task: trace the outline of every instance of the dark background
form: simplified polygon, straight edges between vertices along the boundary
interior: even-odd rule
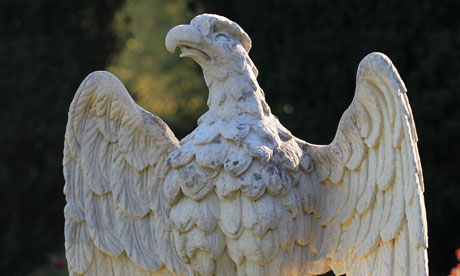
[[[460,163],[455,156],[460,156],[460,93],[460,2],[447,0],[374,1],[306,1],[254,0],[248,1],[188,0],[189,8],[197,13],[208,12],[221,14],[238,23],[252,37],[253,45],[250,55],[259,70],[259,82],[273,111],[284,125],[297,136],[310,142],[326,144],[332,140],[340,117],[353,97],[357,64],[367,54],[374,51],[384,52],[391,58],[407,86],[419,136],[419,146],[425,180],[425,193],[429,230],[429,263],[431,275],[447,275],[452,267],[456,265],[454,250],[460,246],[460,185],[456,182]],[[48,252],[63,252],[63,207],[65,202],[62,190],[64,183],[61,164],[64,134],[68,107],[78,85],[89,72],[105,68],[123,45],[125,35],[115,30],[112,23],[115,13],[122,5],[123,0],[71,1],[45,0],[0,0],[0,146],[0,275],[26,275],[35,268],[47,262]],[[174,125],[170,126],[177,134],[184,131]]]

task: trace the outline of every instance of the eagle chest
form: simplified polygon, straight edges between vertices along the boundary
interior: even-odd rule
[[[184,196],[199,201],[215,188],[216,195],[222,199],[232,198],[236,192],[240,192],[252,200],[256,200],[267,190],[275,196],[285,192],[291,186],[292,178],[298,174],[299,166],[308,167],[312,166],[309,159],[293,139],[281,139],[259,126],[239,123],[217,122],[200,125],[190,136],[185,138],[182,147],[171,153],[166,162],[170,169],[167,174],[165,185],[166,198],[170,199],[169,204],[173,206],[180,197]],[[258,127],[260,131],[253,131]]]

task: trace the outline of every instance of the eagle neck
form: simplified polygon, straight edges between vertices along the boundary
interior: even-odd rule
[[[208,105],[210,112],[222,120],[228,120],[238,116],[246,116],[258,119],[261,119],[265,116],[269,116],[270,112],[269,108],[265,100],[264,94],[257,81],[253,71],[249,66],[244,66],[242,70],[233,70],[230,72],[223,79],[214,78],[210,81],[207,81],[209,92]]]

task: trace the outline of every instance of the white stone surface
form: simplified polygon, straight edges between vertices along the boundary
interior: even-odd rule
[[[316,275],[332,270],[339,275],[427,275],[427,233],[423,195],[423,181],[416,141],[416,132],[404,85],[391,61],[383,54],[373,53],[364,58],[358,68],[355,98],[342,117],[334,141],[328,146],[313,145],[296,138],[272,115],[256,80],[257,70],[248,55],[251,44],[249,37],[237,24],[221,16],[204,14],[194,18],[190,24],[174,27],[166,36],[166,48],[172,52],[178,47],[182,50],[181,57],[190,57],[200,64],[209,90],[208,111],[199,119],[197,128],[179,143],[163,121],[135,104],[120,81],[109,72],[96,72],[89,75],[80,86],[70,107],[64,150],[65,195],[67,200],[65,233],[67,258],[71,275],[166,275],[177,274],[200,275]]]

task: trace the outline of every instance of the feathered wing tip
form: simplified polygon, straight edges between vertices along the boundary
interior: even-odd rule
[[[111,275],[106,271],[113,271],[113,275],[161,275],[184,273],[185,268],[173,251],[170,238],[169,209],[163,198],[163,184],[165,176],[165,160],[168,154],[178,147],[178,141],[163,121],[155,115],[145,111],[135,104],[122,84],[113,74],[106,72],[93,72],[82,82],[71,104],[66,132],[63,164],[66,183],[64,189],[67,202],[65,209],[66,227],[65,226],[66,255],[71,273],[82,275]]]
[[[380,53],[372,53],[365,57],[358,67],[356,90],[353,101],[342,117],[334,141],[328,146],[305,145],[305,149],[310,152],[315,164],[315,171],[321,181],[322,190],[320,197],[326,199],[316,206],[320,219],[315,221],[323,226],[322,245],[316,259],[327,259],[331,268],[336,274],[359,275],[428,275],[427,261],[427,228],[423,192],[423,178],[417,146],[417,137],[411,109],[407,98],[405,85],[388,57]]]

